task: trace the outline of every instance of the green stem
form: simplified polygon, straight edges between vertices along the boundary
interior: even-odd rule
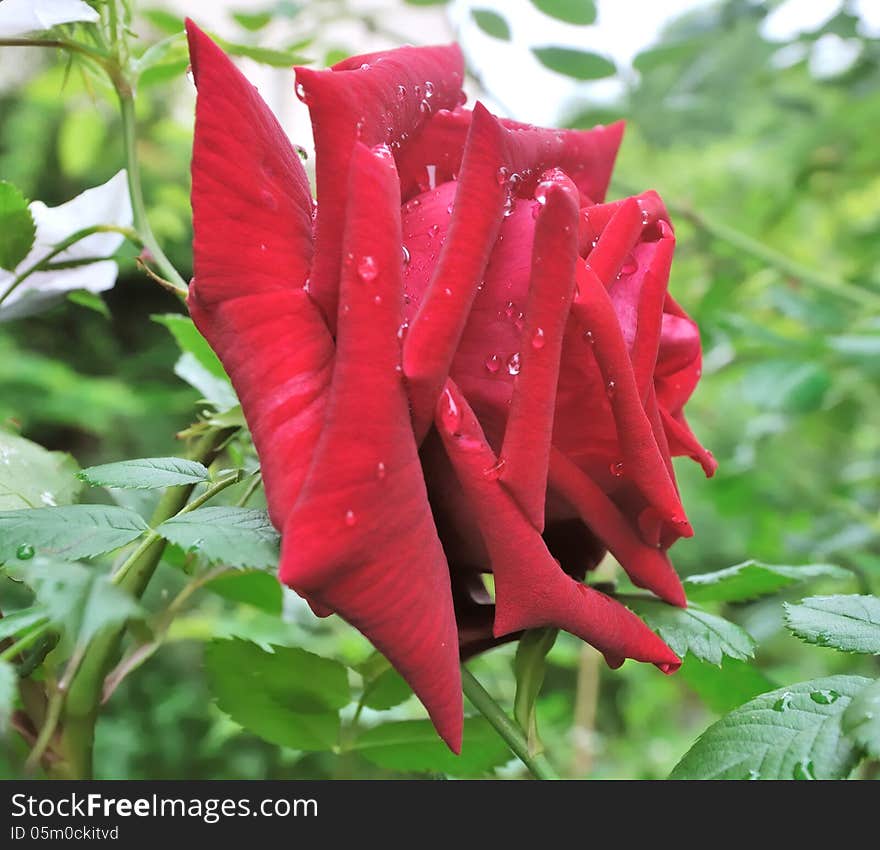
[[[522,729],[516,725],[467,668],[461,667],[464,694],[496,730],[514,754],[525,764],[536,779],[550,780],[559,778],[554,769],[542,754],[534,754],[530,752],[526,736]]]
[[[128,185],[131,199],[134,225],[144,246],[150,253],[156,265],[168,281],[185,292],[187,287],[185,282],[161,248],[149,224],[141,184],[140,170],[136,147],[136,122],[133,92],[127,82],[117,75],[113,80],[119,99],[122,122]]]
[[[553,648],[559,630],[550,628],[528,630],[519,641],[514,666],[516,674],[517,685],[514,703],[514,717],[520,728],[526,732],[530,752],[536,753],[541,751],[536,719],[536,701],[545,677],[546,655]]]
[[[7,648],[0,653],[0,661],[9,661],[26,649],[38,641],[51,627],[51,623],[47,622],[35,628],[30,632]]]
[[[130,228],[107,225],[96,225],[79,230],[67,237],[56,245],[50,252],[29,266],[14,279],[6,291],[0,294],[0,305],[4,302],[18,286],[26,280],[31,274],[43,270],[51,260],[65,251],[78,242],[92,235],[99,233],[119,233],[137,245],[142,243],[141,239],[137,232]],[[99,258],[93,261],[98,261],[105,258]]]
[[[98,709],[101,703],[105,676],[112,668],[119,654],[124,627],[112,627],[99,632],[91,642],[68,688],[62,714],[61,754],[65,763],[59,772],[70,778],[90,778],[92,774],[92,750]],[[160,561],[165,545],[163,538],[157,538],[148,545],[140,547],[137,561],[133,563],[118,585],[137,598],[141,596]],[[156,526],[180,512],[185,507],[193,489],[193,485],[170,488],[166,490],[151,519],[151,525]],[[188,458],[209,465],[233,429],[213,429],[197,441]]]
[[[0,47],[37,47],[56,48],[75,53],[79,53],[96,61],[106,68],[108,59],[104,53],[77,42],[70,42],[58,39],[33,39],[11,38],[9,39],[0,39]]]

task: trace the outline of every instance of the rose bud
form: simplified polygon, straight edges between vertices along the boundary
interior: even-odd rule
[[[692,434],[681,411],[700,375],[699,330],[666,291],[675,238],[665,208],[655,193],[603,204],[623,125],[581,131],[541,129],[494,117],[481,105],[463,110],[463,59],[457,46],[405,48],[347,59],[327,71],[297,69],[296,92],[310,110],[316,145],[317,211],[298,154],[257,92],[213,42],[188,22],[192,67],[198,90],[192,175],[195,275],[188,302],[194,321],[221,359],[236,388],[260,457],[271,519],[282,534],[280,577],[322,616],[337,613],[367,636],[412,686],[448,746],[459,751],[462,727],[460,659],[534,627],[561,627],[598,648],[613,667],[630,657],[672,672],[681,662],[659,637],[619,602],[582,582],[608,550],[636,584],[679,606],[686,600],[666,552],[675,539],[692,534],[675,483],[671,455],[692,455],[710,475],[715,463]],[[482,578],[487,572],[494,578],[494,602]]]

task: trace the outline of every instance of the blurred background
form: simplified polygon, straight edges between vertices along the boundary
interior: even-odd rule
[[[676,468],[696,536],[675,546],[672,557],[682,574],[715,570],[752,558],[778,564],[833,562],[855,571],[854,593],[880,590],[880,146],[880,3],[834,0],[616,2],[597,0],[595,19],[573,24],[551,16],[530,0],[456,2],[357,0],[194,0],[140,5],[135,30],[147,45],[179,29],[185,13],[209,30],[247,46],[295,51],[319,66],[377,48],[459,39],[472,71],[467,91],[501,114],[534,123],[586,127],[624,117],[628,125],[610,197],[656,188],[668,203],[679,238],[671,291],[702,328],[705,358],[703,382],[687,410],[694,429],[719,460],[719,473],[707,483],[694,463]],[[90,308],[68,302],[38,317],[0,324],[0,417],[47,447],[72,452],[82,466],[129,457],[174,454],[176,433],[191,421],[198,393],[173,375],[177,346],[151,315],[181,310],[176,300],[140,274],[128,253],[117,287]],[[552,760],[575,776],[662,778],[715,716],[778,684],[871,664],[805,647],[782,629],[779,599],[725,610],[760,642],[756,665],[725,661],[723,682],[716,668],[689,659],[675,678],[630,662],[614,673],[600,666],[594,653],[563,634],[554,649],[537,717]],[[306,622],[299,608],[285,600],[285,618],[209,596],[177,620],[168,647],[123,684],[99,725],[97,775],[124,778],[370,777],[381,773],[353,754],[345,759],[281,750],[244,733],[210,704],[196,637],[227,634],[315,646],[349,659],[366,654],[363,640],[342,624]],[[110,95],[49,51],[0,50],[0,178],[14,182],[29,196],[54,205],[110,178],[123,163],[117,114]],[[185,278],[191,266],[188,172],[194,95],[183,60],[146,74],[139,94],[140,152],[152,227]],[[293,72],[243,57],[241,65],[282,119],[294,142],[310,149],[309,124],[293,92]],[[502,700],[512,702],[511,649],[500,649],[475,663],[475,671]],[[16,741],[0,748],[0,776],[20,757]],[[164,594],[179,580],[169,568],[150,592]],[[394,709],[401,717],[422,716],[414,699]],[[591,3],[554,4],[582,10]]]

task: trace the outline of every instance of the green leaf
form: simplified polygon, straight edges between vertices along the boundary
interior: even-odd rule
[[[583,26],[593,24],[596,19],[596,8],[593,0],[531,0],[532,4],[543,13],[558,20],[577,25]]]
[[[797,604],[784,604],[786,626],[798,637],[808,643],[829,647],[846,652],[880,654],[880,598],[868,595],[812,596]]]
[[[67,293],[67,300],[72,303],[98,313],[107,319],[112,318],[109,309],[105,301],[99,294],[90,292],[86,290],[75,290]]]
[[[206,585],[207,588],[222,597],[234,602],[247,604],[276,616],[282,614],[283,592],[281,584],[275,576],[259,570],[245,570],[240,572],[228,573],[220,576]]]
[[[4,615],[0,621],[0,641],[13,637],[20,636],[43,624],[47,618],[47,611],[40,606],[31,606],[31,607],[18,610]]]
[[[819,408],[832,384],[832,377],[829,371],[819,363],[777,359],[767,359],[750,367],[746,375],[743,391],[746,398],[763,410],[779,410],[791,413],[805,413]]]
[[[844,712],[842,720],[842,727],[845,733],[861,749],[870,757],[876,759],[880,758],[880,680],[876,680],[857,694]]]
[[[34,243],[36,230],[32,215],[29,209],[27,200],[17,187],[5,181],[0,181],[0,268],[12,271],[26,258]]]
[[[699,602],[738,602],[750,600],[776,592],[795,583],[816,578],[849,579],[853,574],[847,570],[830,564],[813,564],[801,566],[775,565],[750,560],[734,566],[713,572],[688,576],[684,581],[688,599]]]
[[[292,51],[273,49],[237,43],[215,37],[218,44],[230,55],[249,58],[259,63],[273,67],[290,68],[295,65],[307,64],[310,60],[306,57]]]
[[[871,681],[863,677],[841,675],[800,683],[763,694],[730,713],[708,728],[673,770],[670,779],[698,780],[711,779],[840,779],[847,777],[858,760],[858,753],[841,729],[841,718],[853,699]]]
[[[0,431],[0,510],[6,511],[27,508],[71,504],[83,486],[76,476],[78,466],[70,455],[59,452],[50,452],[37,444],[16,435]]]
[[[274,646],[269,653],[253,643],[236,638],[228,640],[213,640],[205,649],[205,664],[211,689],[219,708],[248,731],[276,745],[308,750],[330,749],[337,744],[339,729],[338,710],[351,701],[346,669],[341,663],[295,648]]]
[[[492,37],[500,40],[509,41],[511,37],[511,30],[505,18],[496,12],[488,9],[471,9],[471,15],[478,26],[483,32]]]
[[[226,410],[238,405],[238,400],[232,387],[228,380],[217,377],[200,362],[192,353],[186,352],[179,358],[174,367],[175,374],[200,392],[205,400],[216,406],[220,410]]]
[[[744,661],[753,656],[756,643],[750,635],[739,626],[718,616],[710,614],[692,605],[686,609],[678,608],[659,601],[642,597],[621,597],[631,607],[667,642],[672,650],[683,659],[690,652],[700,660],[719,666],[724,656]]]
[[[614,75],[617,70],[615,64],[610,60],[597,54],[572,48],[548,46],[532,48],[533,53],[543,66],[551,70],[563,75],[582,81],[599,79]]]
[[[184,20],[178,16],[163,9],[157,8],[151,9],[139,10],[139,13],[155,27],[161,31],[170,34],[174,34],[184,29]]]
[[[454,755],[441,740],[430,721],[426,720],[403,721],[383,724],[370,729],[358,736],[353,747],[369,761],[385,769],[409,772],[438,772],[458,776],[479,776],[511,760],[512,754],[489,723],[482,718],[469,718],[465,720],[462,752],[460,756]]]
[[[140,614],[140,608],[133,598],[111,582],[108,576],[95,568],[76,563],[66,563],[39,558],[16,567],[16,571],[25,583],[34,588],[37,600],[44,609],[46,616],[62,631],[67,647],[83,647],[104,627],[120,624]]]
[[[209,472],[203,464],[194,461],[172,457],[135,459],[100,465],[83,469],[77,476],[91,485],[124,489],[159,489],[172,486],[201,483],[208,480]]]
[[[390,666],[365,686],[363,704],[368,707],[375,710],[387,710],[404,702],[413,695],[412,689],[396,670]]]
[[[137,513],[117,506],[101,505],[73,505],[64,507],[51,507],[0,512],[0,561],[27,560],[37,551],[70,560],[93,557],[116,549],[134,540],[147,530],[147,524]]]
[[[731,658],[725,658],[720,667],[701,661],[692,655],[685,659],[677,675],[696,693],[709,709],[720,714],[730,711],[758,695],[776,687],[776,683],[763,674],[760,670],[748,663]]]
[[[216,377],[228,381],[228,377],[219,359],[189,317],[174,313],[170,314],[159,314],[151,316],[152,320],[164,326],[171,333],[182,352],[192,354],[207,371]]]
[[[262,29],[272,21],[272,12],[268,11],[254,13],[244,12],[233,12],[232,16],[235,21],[246,30],[254,32]]]
[[[271,524],[266,511],[224,506],[213,506],[200,508],[171,518],[157,528],[157,532],[170,541],[188,550],[197,551],[212,561],[218,561],[240,567],[271,568],[277,564],[279,555],[279,536]]]
[[[6,661],[0,661],[0,735],[5,733],[13,711],[18,682],[18,678],[14,666]]]

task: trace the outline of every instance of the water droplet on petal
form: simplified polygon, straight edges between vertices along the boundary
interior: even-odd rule
[[[823,689],[809,693],[811,700],[818,704],[826,705],[834,703],[840,698],[840,694],[836,691],[832,689]]]
[[[613,398],[616,392],[616,383],[613,379],[607,381],[606,388],[606,392],[609,398]]]
[[[411,256],[409,251],[406,245],[402,245],[402,259],[404,265],[408,265],[411,260]]]
[[[447,213],[447,214],[451,215],[453,212],[453,203],[449,203],[446,209]]]
[[[431,98],[434,93],[434,85],[431,81],[426,81],[424,89],[426,99],[427,98]]]
[[[419,109],[422,114],[428,115],[431,113],[432,109],[431,105],[428,101],[423,99],[419,105]]]
[[[406,97],[407,91],[405,86],[401,84],[397,86],[396,91],[398,100],[403,101]]]
[[[497,353],[493,353],[487,357],[484,363],[486,370],[491,374],[495,374],[500,370],[501,361]]]
[[[440,230],[440,225],[437,223],[435,223],[430,226],[429,231],[429,237],[433,238],[438,234]]]
[[[353,510],[350,509],[346,511],[345,518],[345,523],[347,527],[352,527],[357,523],[357,518]]]
[[[267,247],[265,243],[261,243],[259,247],[261,252],[265,252],[267,251]]]
[[[452,296],[452,289],[448,287],[447,286],[444,290],[444,295],[448,297]]]
[[[374,257],[367,255],[362,257],[358,263],[357,270],[357,274],[362,281],[369,283],[375,280],[378,275],[378,265]]]
[[[624,464],[622,461],[618,461],[611,464],[609,468],[610,472],[616,478],[621,478],[624,473]]]
[[[593,333],[588,330],[583,333],[583,337],[585,341],[591,345],[595,344],[595,339]]]
[[[402,341],[408,329],[409,325],[408,321],[404,321],[399,327],[397,333],[397,338]]]
[[[521,369],[521,358],[518,351],[510,356],[507,362],[507,370],[510,375],[515,376],[519,374]]]
[[[546,345],[545,333],[543,329],[540,327],[536,329],[531,342],[533,349],[540,350]]]
[[[504,185],[508,180],[509,176],[509,172],[507,168],[502,166],[496,171],[496,180],[499,185]]]
[[[514,317],[516,310],[516,304],[512,301],[508,301],[504,309],[504,314],[508,319],[512,319]]]
[[[374,302],[377,306],[381,305],[382,301],[382,296],[377,294],[374,298]]]
[[[621,275],[629,275],[634,273],[638,268],[638,264],[633,255],[628,253],[621,267]]]
[[[380,461],[377,465],[376,470],[376,476],[378,480],[383,480],[386,475],[386,467],[384,463]]]
[[[20,560],[29,560],[34,557],[35,551],[34,546],[28,543],[24,543],[19,545],[16,551],[16,557]]]
[[[461,423],[462,417],[461,412],[450,390],[448,388],[443,391],[441,408],[440,413],[441,422],[445,430],[455,436],[460,434]]]
[[[414,93],[416,97],[421,97],[422,93],[422,88],[420,85],[416,84],[413,88]]]
[[[500,477],[506,462],[504,458],[498,458],[493,465],[483,471],[483,477],[488,480],[493,481],[498,480]]]
[[[304,103],[308,103],[308,96],[304,86],[301,82],[297,82],[295,86],[295,92],[297,97],[300,101]]]

